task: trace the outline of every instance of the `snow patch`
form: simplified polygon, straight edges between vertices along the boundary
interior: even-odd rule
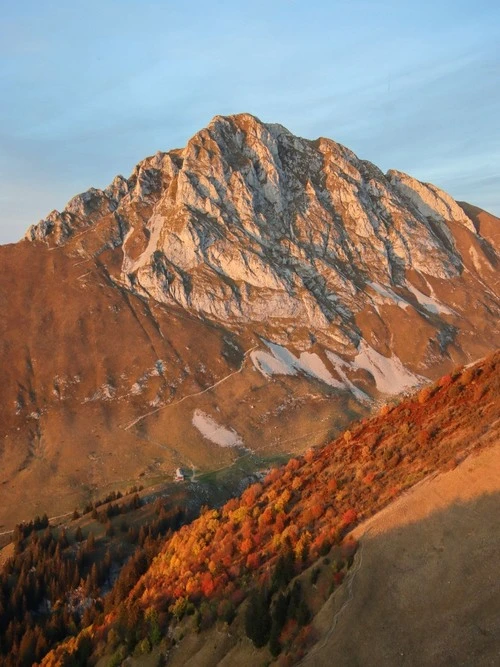
[[[320,357],[316,353],[306,352],[302,352],[298,358],[284,347],[269,341],[265,341],[266,345],[270,349],[271,353],[261,350],[254,351],[249,355],[254,365],[264,376],[269,377],[273,375],[295,375],[300,372],[315,378],[333,387],[340,388],[344,388],[343,384],[334,378]]]
[[[261,350],[255,350],[251,352],[250,357],[255,367],[266,377],[270,377],[273,375],[296,375],[296,370],[294,366],[286,363],[281,359],[268,352]]]
[[[362,340],[359,345],[358,352],[352,363],[352,367],[366,370],[371,373],[374,378],[377,388],[381,392],[387,394],[397,394],[417,386],[426,380],[425,378],[415,375],[405,367],[397,356],[386,357],[379,353]]]
[[[432,296],[427,296],[421,292],[407,281],[406,285],[407,289],[415,296],[419,304],[423,306],[428,312],[435,314],[446,314],[451,315],[455,312],[444,305]]]
[[[242,439],[233,429],[220,425],[211,417],[197,408],[193,414],[192,423],[205,438],[222,447],[242,447],[243,443]]]
[[[334,366],[336,371],[344,384],[359,401],[365,403],[371,403],[372,399],[363,391],[357,387],[348,377],[343,368],[352,370],[351,364],[343,359],[335,353],[329,350],[326,350],[326,354],[328,358]]]
[[[383,297],[382,303],[386,303],[388,300],[393,302],[399,307],[405,310],[406,309],[412,306],[406,300],[399,296],[389,288],[384,287],[378,284],[379,283],[370,282],[368,283],[372,288],[373,290]]]
[[[343,388],[343,384],[334,378],[321,359],[317,354],[308,352],[302,352],[299,359],[300,369],[312,376],[322,381],[331,386],[338,388]]]

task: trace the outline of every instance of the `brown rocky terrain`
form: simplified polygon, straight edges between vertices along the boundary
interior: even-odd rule
[[[150,156],[137,165],[130,178],[117,177],[106,190],[91,189],[29,229],[24,241],[0,248],[0,350],[3,378],[0,390],[0,531],[44,511],[54,514],[69,510],[106,491],[125,487],[138,480],[147,485],[172,476],[175,467],[205,471],[234,466],[234,470],[266,467],[270,457],[283,456],[329,440],[352,419],[367,413],[376,402],[431,380],[459,364],[471,362],[499,345],[498,258],[494,217],[453,201],[446,193],[394,170],[386,174],[333,141],[300,139],[279,125],[264,124],[249,114],[216,118],[181,149]]]

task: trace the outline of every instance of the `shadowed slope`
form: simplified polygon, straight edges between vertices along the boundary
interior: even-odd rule
[[[301,664],[305,666],[323,667],[334,664],[342,667],[436,665],[495,665],[500,659],[498,602],[500,598],[500,578],[498,518],[500,514],[500,445],[499,441],[479,454],[470,456],[454,470],[424,481],[377,515],[354,530],[352,535],[362,542],[346,584],[325,605],[312,624],[320,639]]]

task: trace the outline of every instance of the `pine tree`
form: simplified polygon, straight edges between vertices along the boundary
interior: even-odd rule
[[[93,533],[91,530],[88,535],[86,542],[86,551],[88,552],[92,552],[95,548],[95,538]]]
[[[247,635],[258,649],[266,645],[269,639],[271,621],[268,603],[267,596],[263,590],[259,590],[252,593],[249,600],[245,616],[245,629]]]
[[[36,657],[35,652],[36,644],[36,640],[34,632],[31,628],[28,628],[23,635],[19,648],[19,663],[21,667],[30,667],[35,661]]]
[[[37,638],[35,649],[36,661],[40,661],[48,651],[48,646],[47,641],[42,631],[40,631]]]
[[[271,590],[274,592],[278,591],[285,587],[291,580],[295,574],[294,569],[295,557],[292,549],[288,549],[285,554],[282,554],[277,561],[273,574],[271,582]]]

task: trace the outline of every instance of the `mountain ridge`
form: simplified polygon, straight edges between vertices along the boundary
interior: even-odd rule
[[[311,141],[295,137],[281,126],[265,124],[247,113],[225,118],[218,116],[189,140],[185,149],[155,155],[140,162],[128,181],[119,175],[104,191],[92,189],[72,199],[62,213],[54,212],[27,232],[28,238],[62,245],[86,225],[112,223],[105,243],[122,249],[121,271],[110,274],[120,284],[160,303],[176,304],[198,315],[229,324],[273,325],[275,341],[289,339],[291,319],[295,330],[306,328],[323,341],[331,340],[351,354],[364,335],[355,314],[368,307],[375,311],[385,288],[395,287],[403,292],[388,297],[425,311],[425,299],[441,288],[408,274],[411,270],[440,281],[458,277],[465,271],[477,272],[478,261],[493,274],[497,259],[462,208],[441,190],[393,170],[384,175],[375,166],[327,138]],[[470,232],[468,253],[460,251],[449,224],[461,226]],[[304,330],[297,341],[305,347],[309,341]]]
[[[379,402],[440,376],[458,364],[469,363],[500,345],[500,307],[494,220],[482,211],[481,236],[467,214],[446,193],[393,170],[387,174],[334,141],[300,139],[281,126],[262,123],[251,115],[216,117],[183,148],[149,157],[138,164],[129,180],[118,176],[106,190],[91,190],[74,198],[62,213],[53,212],[17,244],[0,248],[0,356],[4,372],[0,406],[2,428],[0,521],[18,521],[45,510],[56,515],[92,498],[101,486],[151,480],[156,474],[170,478],[178,466],[206,470],[253,459],[255,467],[265,466],[267,458],[298,452],[304,439],[319,445]]]

